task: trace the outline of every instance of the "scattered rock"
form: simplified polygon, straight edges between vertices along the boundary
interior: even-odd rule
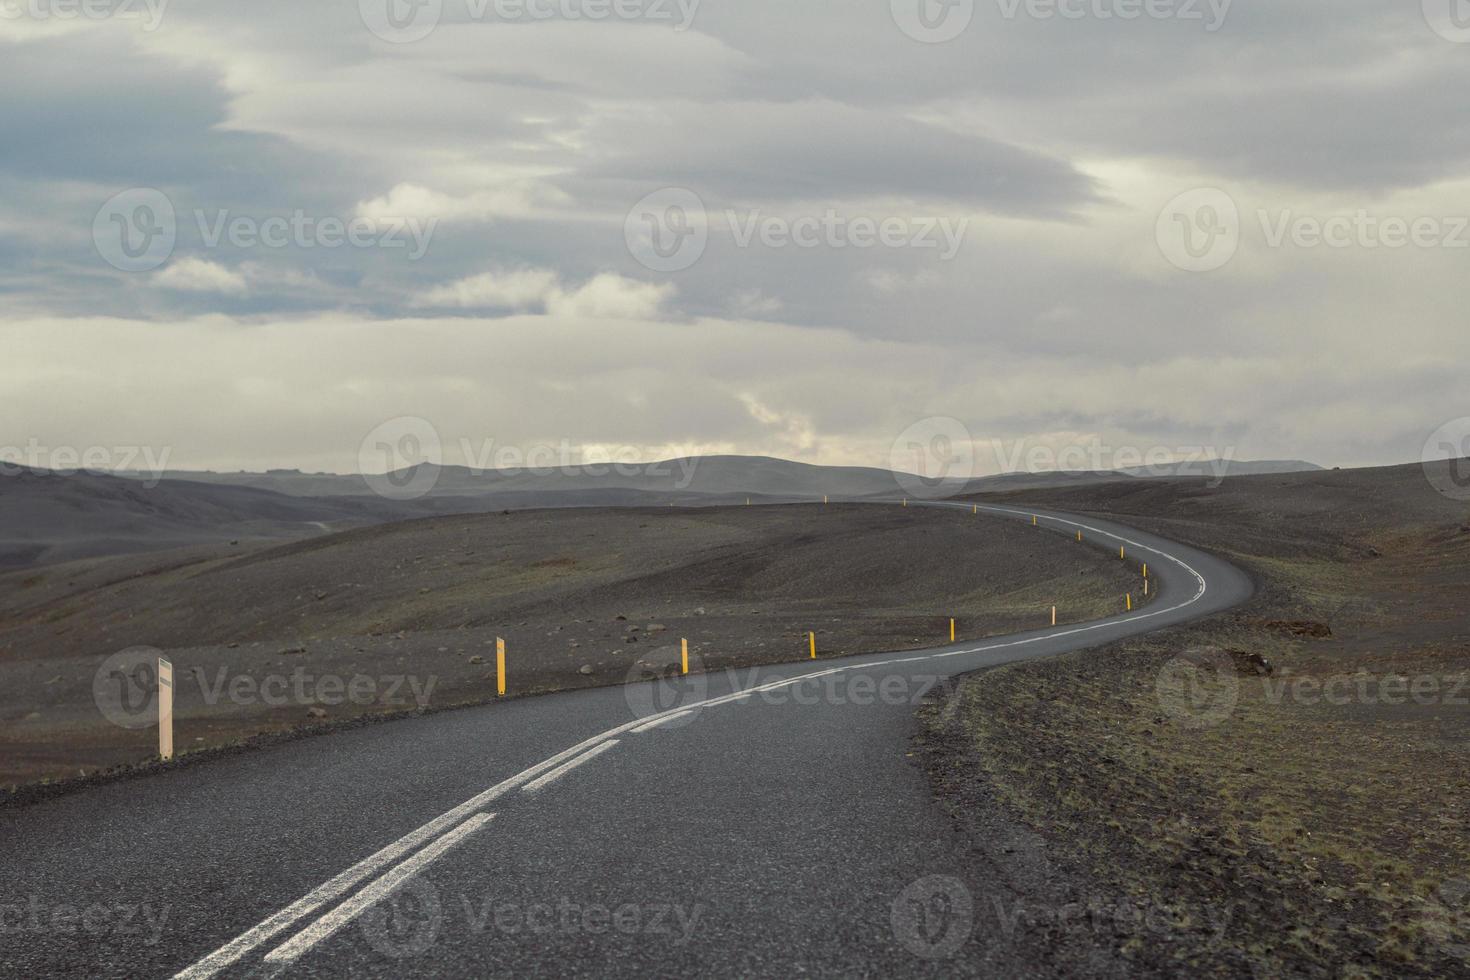
[[[623,615],[616,615],[614,618],[615,621],[624,621],[628,618]]]
[[[593,674],[593,667],[589,664],[584,664],[578,669],[578,673],[585,676]]]
[[[475,655],[470,657],[468,662],[473,665],[484,664],[485,660],[483,656]]]
[[[306,646],[300,645],[294,646],[285,648],[279,651],[279,655],[301,655],[307,652]]]
[[[706,615],[706,609],[703,607],[698,607],[693,610],[693,615],[700,616]]]
[[[1259,676],[1269,676],[1274,674],[1274,666],[1262,654],[1231,650],[1229,654],[1237,673],[1241,674]]]
[[[649,624],[644,628],[648,632],[660,632],[665,631],[669,628],[664,624],[652,623],[654,624]]]
[[[328,593],[324,591],[319,591],[315,593],[315,597],[317,601],[321,601],[326,599],[328,597]]]
[[[323,708],[314,706],[308,709],[307,714],[309,718],[316,719],[325,719],[327,716],[327,711]]]

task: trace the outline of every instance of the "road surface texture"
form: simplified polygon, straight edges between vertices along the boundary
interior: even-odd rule
[[[0,905],[0,969],[8,976],[441,976],[1015,975],[1025,971],[996,927],[946,928],[973,898],[948,893],[943,876],[963,861],[966,845],[934,803],[923,773],[907,758],[916,704],[961,672],[1108,643],[1228,608],[1252,594],[1248,576],[1213,556],[1111,522],[1041,512],[1039,533],[1074,534],[1148,564],[1156,601],[1131,615],[917,652],[823,660],[523,699],[363,728],[89,789],[0,815],[6,882]],[[984,508],[1030,522],[1031,511]]]

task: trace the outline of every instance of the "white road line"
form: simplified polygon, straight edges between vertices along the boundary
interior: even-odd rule
[[[784,679],[633,720],[589,738],[530,767],[474,797],[356,865],[178,974],[174,980],[206,980],[273,936],[341,894],[368,875],[511,790],[524,785],[567,760],[614,737],[657,720],[669,720],[673,715],[748,699],[754,694],[798,683],[813,676],[978,653],[1034,643],[1169,614],[1195,604],[1206,594],[1207,586],[1202,575],[1182,559],[1111,531],[1050,515],[1044,520],[1095,533],[1158,556],[1179,566],[1195,579],[1199,588],[1191,598],[1168,608],[1107,619],[1087,626],[1047,631],[1024,639],[992,643],[956,651],[858,663]],[[1027,517],[1035,512],[989,505],[978,505],[984,511]]]
[[[617,739],[610,739],[527,784],[523,788],[524,793],[534,793],[562,776],[593,758],[609,750],[619,743]]]
[[[665,716],[660,716],[635,728],[631,729],[631,733],[637,734],[645,732],[670,722],[694,714],[692,710],[678,710],[676,714]]]
[[[235,963],[244,955],[318,909],[344,894],[361,881],[422,845],[459,821],[471,808],[461,805],[439,817],[357,863],[289,906],[273,915],[213,953],[177,974],[174,980],[204,980]]]
[[[373,905],[389,897],[431,863],[491,820],[495,815],[479,813],[400,864],[330,912],[324,915],[309,927],[264,957],[266,962],[274,964],[289,964],[335,933]]]

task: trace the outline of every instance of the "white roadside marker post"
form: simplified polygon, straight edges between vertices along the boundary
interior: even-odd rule
[[[159,657],[157,665],[159,725],[159,756],[165,761],[170,760],[174,755],[173,740],[173,669],[170,661]]]

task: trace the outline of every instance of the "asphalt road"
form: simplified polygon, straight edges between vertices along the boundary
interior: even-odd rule
[[[1039,512],[1043,531],[1085,535],[1150,566],[1157,600],[1132,615],[918,652],[824,660],[518,700],[357,729],[86,790],[0,815],[0,972],[7,976],[365,976],[1013,975],[1026,971],[974,895],[954,894],[947,878],[967,847],[932,801],[923,773],[907,758],[917,702],[962,672],[1106,643],[1229,608],[1252,593],[1247,576],[1216,557],[1110,522]],[[1031,512],[984,508],[1029,521]]]

